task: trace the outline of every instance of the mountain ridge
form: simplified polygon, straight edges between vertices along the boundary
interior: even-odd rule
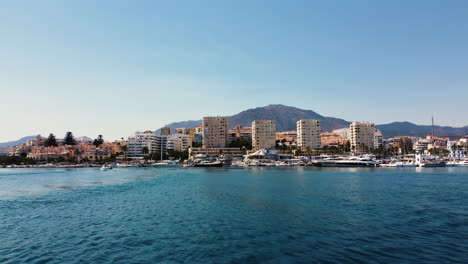
[[[270,105],[248,109],[227,117],[231,128],[237,125],[250,126],[253,120],[275,120],[277,124],[277,131],[285,131],[296,130],[296,121],[302,119],[316,119],[321,121],[321,128],[322,132],[329,132],[335,129],[343,128],[349,126],[350,122],[343,119],[321,115],[311,110],[306,110],[295,107],[278,104],[270,104]],[[381,124],[374,126],[382,131],[384,137],[405,136],[418,136],[423,137],[432,132],[432,126],[424,125],[419,125],[406,121],[397,121],[386,124]],[[468,126],[461,127],[441,126],[434,126],[436,135],[441,136],[454,138],[463,136],[468,130]],[[172,130],[176,128],[187,127],[195,127],[201,125],[202,120],[190,120],[188,121],[173,122],[167,125]],[[156,132],[160,132],[159,128]]]

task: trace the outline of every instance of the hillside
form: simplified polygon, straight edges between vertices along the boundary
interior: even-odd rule
[[[288,106],[276,104],[246,110],[234,115],[228,117],[230,129],[236,125],[251,126],[252,120],[275,120],[277,124],[277,131],[281,131],[296,130],[296,121],[302,119],[317,119],[321,121],[322,131],[324,132],[349,126],[350,122],[342,119],[331,117],[325,117],[311,110],[306,110]],[[408,122],[392,122],[394,123],[376,125],[376,128],[381,129],[385,137],[404,136],[419,136],[423,137],[432,132],[432,126],[418,125]],[[457,128],[446,126],[435,126],[435,134],[439,136],[444,136],[456,138],[464,135],[468,130],[468,126]],[[201,125],[201,120],[192,120],[172,123],[167,126],[173,129],[183,127],[195,127]]]
[[[0,143],[0,146],[5,147],[15,146],[26,142],[31,139],[35,139],[37,137],[35,136],[27,136],[22,138],[21,138],[15,141],[12,141]]]
[[[322,130],[327,131],[348,126],[350,123],[342,119],[322,116],[313,111],[300,109],[298,108],[281,105],[268,105],[268,106],[245,110],[237,114],[227,117],[231,128],[237,125],[247,126],[251,126],[251,122],[254,120],[276,120],[277,131],[281,131],[296,130],[296,122],[301,119],[316,119],[321,121]],[[201,120],[194,121],[189,121],[175,122],[168,125],[172,130],[176,128],[185,127],[195,127],[201,125]]]

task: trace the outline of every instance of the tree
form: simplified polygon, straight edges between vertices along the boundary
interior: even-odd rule
[[[142,148],[142,152],[145,156],[146,155],[149,153],[149,148],[146,146]]]
[[[76,141],[74,137],[72,132],[67,132],[64,138],[64,143],[67,145],[76,145]]]
[[[349,139],[348,142],[347,140],[344,146],[344,151],[346,152],[350,152],[351,151],[351,147]]]
[[[98,135],[98,139],[97,137],[93,142],[93,146],[94,144],[97,148],[98,147],[104,143],[104,140],[102,135]]]
[[[127,145],[122,145],[121,148],[122,151],[124,155],[125,157],[128,149]]]
[[[46,147],[50,147],[54,146],[56,147],[58,146],[57,141],[54,135],[51,133],[45,141],[44,144]]]

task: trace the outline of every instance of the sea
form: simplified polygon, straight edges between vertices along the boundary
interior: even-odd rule
[[[204,168],[128,168],[101,171],[97,168],[56,169],[52,168],[0,168],[0,263],[293,263],[468,263],[468,167],[436,168],[322,168],[306,167],[272,168],[259,167],[244,169]]]

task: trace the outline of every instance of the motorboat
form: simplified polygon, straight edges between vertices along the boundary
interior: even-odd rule
[[[113,168],[111,165],[105,164],[99,169],[102,171],[106,171],[114,169]]]
[[[223,165],[223,163],[219,161],[212,161],[202,160],[202,161],[194,163],[190,166],[195,167],[222,167]]]
[[[380,165],[379,163],[373,160],[365,158],[352,157],[348,158],[344,157],[339,157],[337,158],[327,158],[322,160],[318,160],[313,162],[313,165],[319,167],[379,167]]]

